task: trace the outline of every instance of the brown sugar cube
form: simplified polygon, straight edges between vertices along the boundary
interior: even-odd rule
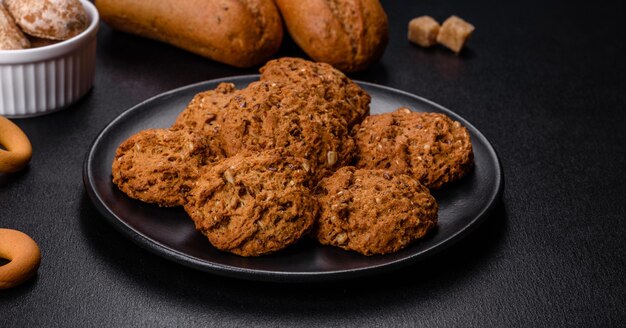
[[[461,50],[475,29],[473,25],[458,17],[453,15],[444,21],[437,36],[437,42],[448,48],[458,54]]]
[[[421,16],[410,20],[408,28],[408,40],[419,45],[423,47],[429,47],[436,44],[437,38],[440,28],[439,23],[429,16]]]

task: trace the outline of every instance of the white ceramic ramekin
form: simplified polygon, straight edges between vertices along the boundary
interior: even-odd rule
[[[0,50],[0,115],[11,117],[25,117],[41,115],[65,108],[75,102],[87,93],[93,84],[95,70],[96,48],[96,39],[99,23],[99,16],[97,10],[93,4],[85,0],[81,0],[90,22],[88,28],[80,34],[68,40],[43,47],[20,50]]]

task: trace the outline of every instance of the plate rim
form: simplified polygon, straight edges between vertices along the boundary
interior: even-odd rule
[[[493,212],[501,200],[504,188],[504,176],[501,162],[493,145],[475,126],[458,114],[435,102],[409,92],[374,83],[357,80],[352,80],[359,85],[401,94],[427,104],[460,121],[478,137],[485,146],[488,154],[495,162],[496,171],[494,174],[497,186],[492,194],[487,199],[488,204],[481,211],[454,233],[424,250],[393,261],[364,267],[320,272],[294,271],[284,271],[242,268],[198,259],[192,256],[174,249],[155,240],[134,229],[125,222],[115,213],[105,206],[102,197],[93,189],[94,179],[91,169],[94,155],[100,143],[108,131],[127,116],[150,103],[183,91],[205,85],[216,85],[224,82],[253,81],[258,80],[260,74],[248,74],[220,78],[203,81],[183,86],[157,94],[127,109],[110,121],[97,135],[91,143],[88,151],[83,162],[83,185],[92,203],[100,214],[120,232],[136,244],[152,253],[182,265],[206,272],[223,276],[256,281],[287,282],[297,282],[333,281],[359,277],[387,272],[416,263],[437,254],[454,245],[481,225]]]

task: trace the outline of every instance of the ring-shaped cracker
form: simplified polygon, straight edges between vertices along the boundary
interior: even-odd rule
[[[28,138],[20,128],[9,120],[1,116],[0,117],[0,173],[11,173],[19,171],[28,164],[32,156],[32,147]]]
[[[0,266],[0,289],[7,289],[17,286],[34,277],[40,264],[41,256],[40,250],[35,241],[25,234],[19,231],[10,229],[0,229],[0,258],[9,260],[10,262],[4,265]]]

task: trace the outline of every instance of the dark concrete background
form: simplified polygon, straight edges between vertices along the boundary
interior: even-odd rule
[[[625,176],[626,160],[626,60],[625,3],[602,1],[397,1],[385,0],[384,5],[389,17],[391,41],[380,64],[351,77],[396,88],[433,100],[467,118],[494,144],[504,167],[506,185],[503,198],[493,216],[465,240],[433,258],[389,274],[338,283],[294,285],[240,281],[199,272],[168,261],[141,249],[111,227],[91,204],[82,185],[82,164],[92,141],[105,125],[129,107],[164,91],[205,80],[254,72],[258,69],[235,69],[160,43],[116,32],[102,24],[99,35],[97,72],[94,89],[78,103],[66,110],[42,117],[14,120],[30,137],[35,153],[28,170],[12,175],[0,175],[0,226],[24,231],[38,241],[44,257],[36,279],[18,288],[0,291],[0,327],[245,326],[291,327],[366,326],[388,327],[439,326],[531,326],[621,326],[626,318]],[[425,13],[441,21],[451,14],[459,15],[478,27],[467,49],[457,56],[443,48],[423,49],[406,42],[408,20]],[[288,39],[277,56],[304,55]]]

